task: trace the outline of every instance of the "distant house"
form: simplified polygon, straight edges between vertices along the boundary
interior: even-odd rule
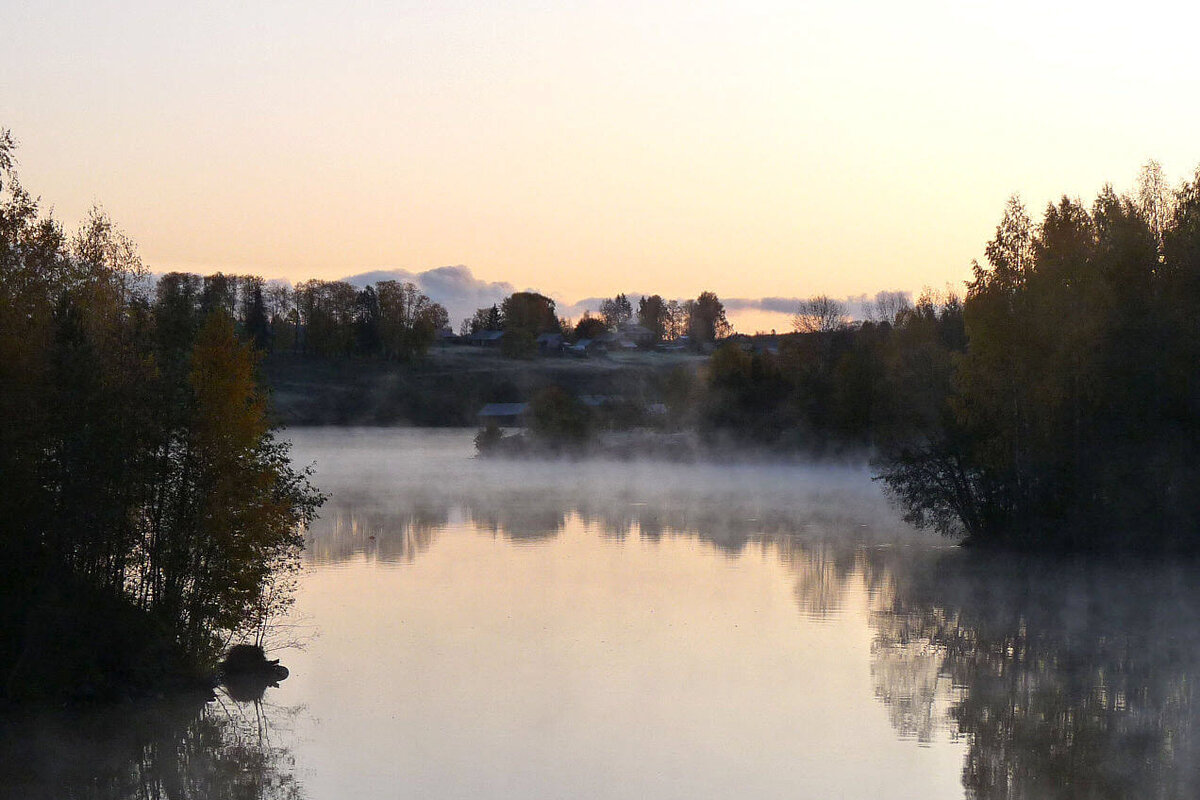
[[[769,334],[758,334],[752,335],[736,334],[722,340],[722,344],[729,343],[734,344],[746,353],[765,353],[776,355],[779,351],[779,340],[777,336]]]
[[[606,349],[610,351],[637,349],[637,343],[618,332],[607,332],[596,338],[596,341],[603,344]]]
[[[496,330],[480,330],[470,335],[470,344],[488,347],[495,346],[499,346],[504,335],[504,331]]]
[[[644,326],[634,323],[623,323],[618,327],[616,338],[622,347],[628,348],[633,347],[645,347],[653,343],[654,337],[653,332]]]
[[[773,355],[778,355],[780,347],[780,342],[778,337],[774,335],[768,336],[754,336],[754,345],[757,352],[764,352]]]
[[[477,414],[481,424],[485,426],[492,425],[503,427],[521,427],[525,425],[525,419],[529,409],[529,404],[524,402],[514,403],[488,403]]]
[[[620,396],[604,395],[579,395],[578,399],[584,406],[595,408],[616,404],[622,400]]]
[[[660,343],[656,348],[665,352],[682,352],[690,349],[691,343],[689,336],[684,335],[672,340]]]
[[[563,335],[560,333],[543,333],[537,337],[536,342],[539,353],[546,354],[557,354],[563,351],[564,343]]]
[[[579,339],[575,344],[565,347],[565,352],[576,357],[586,357],[601,356],[606,354],[607,350],[605,343],[596,339]]]

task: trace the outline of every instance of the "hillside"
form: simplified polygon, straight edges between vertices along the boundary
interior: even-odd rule
[[[557,385],[573,395],[615,395],[643,402],[661,401],[665,379],[676,369],[696,370],[708,357],[679,353],[621,352],[601,358],[580,359],[554,356],[525,360],[507,359],[494,350],[463,345],[434,346],[425,358],[411,364],[362,359],[326,359],[274,353],[263,360],[261,370],[271,393],[272,413],[284,425],[362,425],[471,426],[477,424],[477,413],[486,403],[526,401],[542,388]]]

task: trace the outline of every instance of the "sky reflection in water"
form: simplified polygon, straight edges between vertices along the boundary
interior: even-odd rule
[[[271,776],[249,786],[248,797],[913,797],[1187,797],[1198,787],[1191,680],[1200,664],[1198,570],[1192,565],[999,558],[964,552],[901,525],[863,469],[839,466],[505,463],[473,460],[468,432],[294,431],[298,458],[317,462],[319,484],[333,497],[309,535],[308,561],[290,634],[313,632],[304,650],[280,653],[293,675],[252,712],[285,721],[257,751],[251,738],[230,736],[245,773]],[[180,743],[195,742],[196,720],[225,712],[211,703],[176,726]],[[78,737],[51,749],[44,735],[32,749],[44,757],[89,749]],[[85,797],[156,796],[145,791],[113,792],[95,784]],[[168,797],[205,797],[203,780]],[[160,723],[154,750],[171,767],[164,741]],[[139,774],[142,757],[114,761]],[[228,744],[209,734],[209,756]]]

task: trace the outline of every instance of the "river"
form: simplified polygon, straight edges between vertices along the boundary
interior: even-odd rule
[[[905,525],[863,466],[801,463],[511,462],[473,458],[472,432],[393,429],[313,429],[289,431],[299,463],[315,463],[317,483],[331,498],[309,533],[296,604],[274,638],[292,675],[258,699],[220,693],[211,703],[160,701],[64,719],[54,716],[8,736],[23,740],[21,763],[0,763],[0,785],[24,775],[23,796],[353,798],[730,798],[1191,797],[1200,791],[1192,675],[1200,676],[1200,570],[1192,563],[1013,557],[968,552]]]

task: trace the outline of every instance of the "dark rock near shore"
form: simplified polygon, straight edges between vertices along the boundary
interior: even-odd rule
[[[240,644],[231,647],[220,665],[220,681],[232,699],[242,702],[247,702],[261,699],[267,688],[278,686],[279,681],[286,679],[289,675],[288,669],[280,664],[278,659],[267,659],[263,649],[255,645]]]

